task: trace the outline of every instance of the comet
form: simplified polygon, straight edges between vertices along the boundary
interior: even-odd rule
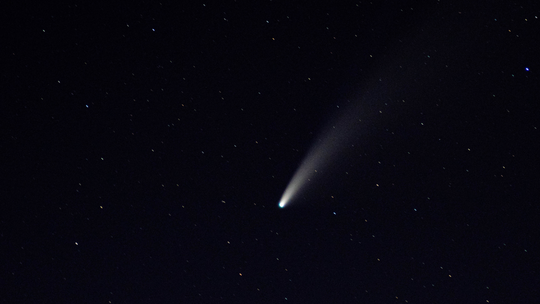
[[[408,57],[407,54],[416,54],[427,46],[433,47],[433,40],[429,37],[437,37],[440,33],[441,28],[439,24],[432,24],[421,27],[428,29],[420,35],[407,38],[411,42],[398,48],[393,48],[379,55],[380,60],[373,70],[372,75],[368,81],[355,84],[355,88],[351,91],[352,97],[344,107],[337,107],[335,119],[330,120],[333,124],[328,125],[323,128],[323,133],[309,150],[299,167],[294,173],[279,202],[278,207],[284,208],[306,194],[318,195],[318,191],[330,186],[329,182],[339,176],[340,165],[349,165],[359,160],[355,151],[364,144],[369,144],[366,139],[373,136],[380,125],[392,126],[400,121],[397,109],[391,105],[405,103],[403,96],[417,96],[426,99],[430,96],[428,89],[434,80],[429,75],[439,74],[438,81],[446,74],[448,70],[439,70],[435,65],[431,65],[428,71],[417,68],[404,68],[404,66],[415,67],[423,67],[425,62],[418,61],[418,56]],[[451,49],[442,44],[438,49]],[[332,176],[330,172],[339,172]]]
[[[359,107],[357,106],[342,113],[337,112],[338,118],[335,124],[329,124],[322,130],[326,130],[316,141],[307,154],[299,167],[294,174],[282,195],[278,205],[281,209],[289,205],[292,201],[297,200],[299,195],[307,190],[310,186],[319,185],[321,180],[328,177],[328,173],[335,171],[343,160],[343,156],[339,156],[350,144],[351,139],[357,138],[360,122],[358,117],[363,114]]]

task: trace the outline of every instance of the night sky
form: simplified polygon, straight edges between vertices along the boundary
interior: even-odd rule
[[[2,9],[1,71],[2,132],[1,149],[2,197],[0,205],[0,303],[538,303],[540,295],[540,157],[540,97],[540,11],[534,1],[429,1],[172,1],[133,1],[129,5],[73,2],[64,5],[28,4]],[[303,163],[311,174],[284,209],[278,206],[284,190]]]

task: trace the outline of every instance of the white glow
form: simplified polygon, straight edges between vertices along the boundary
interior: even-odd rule
[[[437,35],[438,26],[434,26],[428,33],[423,33],[416,38],[412,38],[410,45],[391,50],[385,58],[396,58],[385,62],[375,70],[372,79],[368,82],[360,84],[362,89],[361,93],[352,93],[353,98],[347,100],[344,107],[338,106],[336,112],[337,117],[323,129],[324,133],[316,141],[293,176],[285,190],[279,203],[279,207],[283,208],[298,199],[298,195],[307,191],[308,186],[324,187],[326,185],[316,179],[320,178],[325,179],[330,177],[329,172],[335,170],[340,170],[340,165],[354,162],[359,160],[358,153],[354,153],[365,139],[363,136],[373,136],[379,129],[378,125],[382,122],[386,125],[399,126],[400,122],[396,107],[392,108],[391,103],[397,102],[405,94],[420,94],[427,93],[426,86],[430,81],[423,84],[418,83],[417,69],[402,69],[400,61],[407,60],[412,64],[419,63],[412,57],[408,58],[404,55],[421,48],[429,39],[425,38]],[[388,107],[390,115],[381,109]],[[346,164],[349,168],[353,165]],[[375,126],[372,122],[376,122]]]
[[[321,153],[320,149],[313,149],[301,166],[298,169],[293,176],[291,180],[285,190],[280,201],[279,206],[280,208],[284,208],[288,203],[295,198],[295,196],[316,176],[314,176],[317,172],[317,168],[321,166],[320,161],[326,158],[322,157],[321,160]]]
[[[286,188],[279,203],[279,207],[283,208],[293,200],[296,199],[296,196],[303,191],[305,187],[315,182],[319,175],[328,173],[330,171],[337,168],[342,160],[339,154],[343,152],[344,148],[348,146],[348,142],[353,137],[358,135],[359,121],[359,117],[363,114],[358,107],[342,113],[338,119],[336,124],[326,126],[327,131],[321,135],[309,151],[303,162],[297,170]]]
[[[290,202],[290,201],[293,197],[298,191],[301,185],[302,187],[303,183],[299,182],[298,171],[293,177],[293,178],[285,190],[280,201],[279,206],[280,208],[284,208],[286,204]]]
[[[292,200],[308,185],[318,177],[318,175],[326,171],[331,164],[336,162],[336,155],[343,147],[344,142],[350,133],[348,126],[343,126],[343,122],[341,125],[333,126],[327,134],[317,141],[308,154],[301,165],[295,173],[284,192],[278,207],[283,208]]]

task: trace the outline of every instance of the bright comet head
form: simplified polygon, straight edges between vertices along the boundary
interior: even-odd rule
[[[292,193],[291,189],[290,191],[290,185],[285,191],[282,196],[281,201],[280,199],[279,206],[280,208],[284,208],[286,204],[290,201]]]
[[[295,174],[285,190],[281,198],[279,205],[280,208],[284,208],[286,204],[288,204],[298,192],[300,188],[300,187],[304,185],[304,179],[306,178],[306,174],[304,173],[299,173],[302,172],[301,167]]]

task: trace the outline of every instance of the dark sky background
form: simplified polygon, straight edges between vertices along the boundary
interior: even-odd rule
[[[430,1],[248,1],[170,2],[134,1],[128,5],[75,2],[59,5],[27,3],[3,9],[1,89],[2,112],[1,169],[4,189],[0,206],[1,303],[537,303],[540,296],[539,115],[540,11],[533,1]],[[324,161],[325,169],[282,210],[277,204],[289,181],[321,136],[345,120],[356,121],[335,130],[348,140],[336,146],[321,142],[336,153]]]

